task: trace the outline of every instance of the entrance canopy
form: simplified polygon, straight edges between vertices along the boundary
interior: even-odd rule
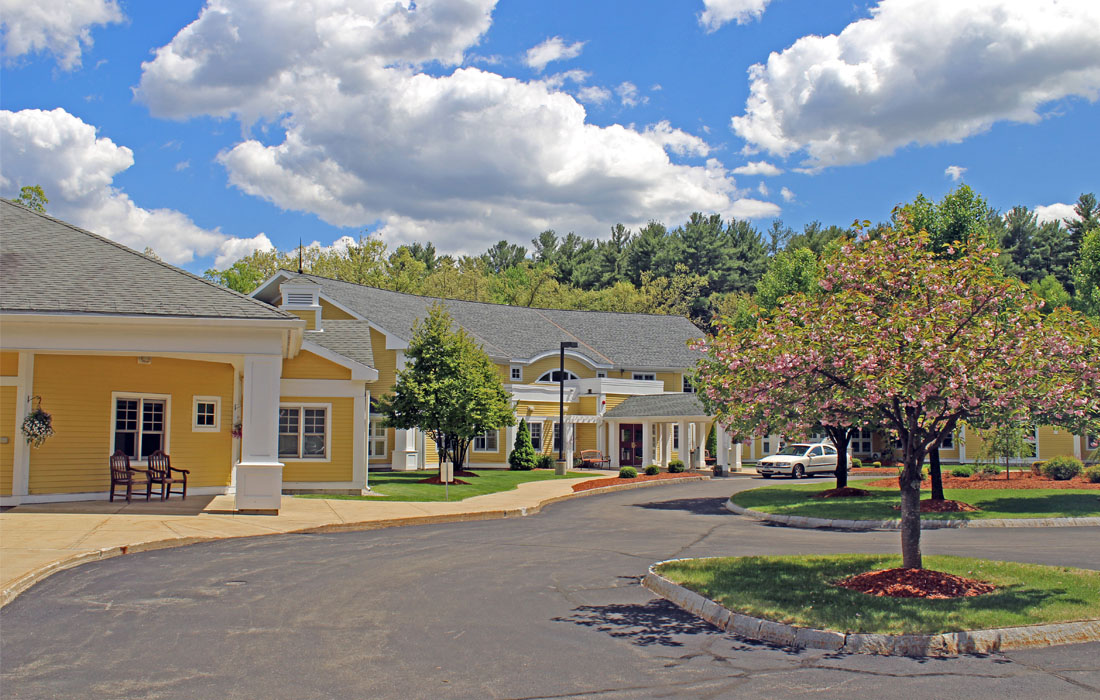
[[[608,444],[613,468],[624,466],[642,466],[648,464],[669,465],[674,449],[678,458],[693,468],[703,468],[707,425],[711,421],[702,404],[693,393],[669,393],[664,394],[633,396],[606,412],[603,417],[608,429]]]
[[[636,418],[651,421],[665,420],[670,421],[708,421],[712,418],[707,414],[702,404],[694,394],[688,393],[663,394],[634,396],[627,399],[604,414],[606,420],[624,421]]]

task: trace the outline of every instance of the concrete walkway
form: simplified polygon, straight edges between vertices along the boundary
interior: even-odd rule
[[[397,502],[362,500],[309,499],[284,496],[279,515],[236,514],[233,496],[190,496],[185,502],[177,498],[166,501],[91,501],[17,506],[0,514],[0,607],[48,575],[83,563],[124,554],[219,539],[302,532],[376,529],[401,525],[502,518],[526,515],[537,511],[544,504],[573,496],[572,485],[593,479],[617,476],[617,472],[595,470],[590,477],[522,483],[518,488],[451,502]]]

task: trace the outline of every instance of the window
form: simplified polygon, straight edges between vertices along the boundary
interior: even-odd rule
[[[554,370],[545,373],[538,378],[537,383],[558,383],[562,376],[561,370]],[[578,379],[577,375],[568,370],[565,370],[564,375],[564,380],[568,381]]]
[[[831,446],[824,446],[825,454],[829,456],[833,456],[837,454],[837,452],[835,448]]]
[[[695,393],[695,386],[691,383],[691,379],[689,375],[683,375],[682,380],[682,391],[685,393]]]
[[[320,461],[328,461],[329,457],[327,452],[328,436],[328,406],[287,406],[283,405],[279,411],[279,428],[278,449],[280,458]]]
[[[950,433],[944,437],[940,444],[940,448],[949,450],[955,448],[954,441],[954,433]]]
[[[368,440],[368,457],[374,457],[385,458],[387,451],[386,429],[383,418],[380,416],[372,416],[369,423]]]
[[[607,374],[606,375],[606,371],[597,371],[596,376],[598,378],[606,378]]]
[[[809,454],[810,457],[814,457],[821,456],[825,453],[821,446],[817,446],[812,448]]]
[[[553,447],[552,449],[556,452],[561,451],[561,436],[560,423],[554,421],[553,428]]]
[[[655,381],[656,377],[655,373],[634,372],[632,376],[633,380],[648,381]]]
[[[473,450],[476,452],[498,452],[498,430],[489,430],[482,434],[475,437],[473,441]]]
[[[220,397],[193,396],[193,432],[218,432],[220,424]]]
[[[528,424],[532,445],[537,452],[542,452],[542,440],[543,424],[540,422],[537,422]]]
[[[129,456],[132,461],[143,461],[155,450],[168,450],[168,417],[169,397],[161,395],[113,395],[115,416],[112,425],[112,443],[115,450],[120,450]]]
[[[862,429],[854,433],[851,443],[851,451],[855,454],[872,454],[872,442],[870,430]]]
[[[511,367],[511,371],[510,376],[513,381],[522,381],[522,367]]]
[[[673,441],[672,448],[678,450],[679,448],[679,425],[673,425],[673,434],[672,441]],[[765,442],[765,451],[767,448]]]
[[[767,455],[771,450],[771,443],[769,439],[764,439],[762,443],[762,450],[763,454]]]

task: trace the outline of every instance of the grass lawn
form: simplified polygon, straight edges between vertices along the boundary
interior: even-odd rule
[[[371,488],[381,495],[375,496],[313,494],[304,494],[297,497],[351,500],[390,501],[416,501],[421,502],[446,500],[444,485],[416,483],[421,480],[438,474],[438,470],[430,469],[408,472],[372,472],[369,477]],[[557,479],[594,476],[590,473],[569,472],[564,476],[558,476],[551,470],[516,471],[504,470],[475,470],[479,477],[464,478],[470,484],[449,486],[449,501],[457,501],[476,496],[514,489],[521,483]]]
[[[788,556],[736,557],[669,562],[658,567],[658,573],[737,612],[794,625],[852,633],[925,634],[1100,618],[1100,571],[944,556],[924,556],[924,567],[996,584],[995,592],[975,597],[941,600],[877,597],[830,585],[850,575],[901,566],[901,556],[864,555]]]
[[[733,495],[732,500],[739,506],[767,513],[832,519],[871,520],[899,519],[901,513],[891,507],[900,504],[900,494],[897,488],[870,488],[851,481],[849,485],[868,489],[874,495],[862,498],[815,499],[810,495],[836,486],[830,479],[807,484],[803,483],[769,486],[740,492]],[[1094,490],[1056,489],[946,489],[945,498],[970,504],[983,509],[977,512],[941,513],[923,513],[921,517],[927,519],[1048,518],[1053,517],[1100,517],[1100,493]]]

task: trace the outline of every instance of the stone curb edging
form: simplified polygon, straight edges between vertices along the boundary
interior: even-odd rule
[[[656,573],[655,567],[668,562],[659,562],[650,567],[642,582],[645,588],[724,631],[749,639],[794,648],[809,648],[840,652],[917,657],[938,656],[956,656],[962,654],[987,654],[1019,649],[1100,641],[1100,620],[953,632],[933,635],[901,635],[846,633],[790,625],[737,613]]]
[[[725,504],[726,509],[734,513],[798,528],[837,528],[857,530],[899,530],[901,523],[900,519],[884,520],[858,520],[828,519],[767,513],[746,508],[733,502],[731,497]],[[921,519],[921,530],[971,528],[1059,527],[1100,526],[1100,517],[1084,517],[1082,518],[1036,518],[957,520]]]
[[[0,608],[4,607],[26,590],[53,574],[87,563],[134,553],[186,546],[199,543],[230,539],[288,534],[316,534],[373,530],[393,527],[502,519],[512,517],[522,517],[539,513],[544,506],[565,500],[617,491],[691,481],[710,480],[708,475],[689,475],[685,477],[608,486],[548,498],[528,507],[461,513],[417,516],[345,523],[335,523],[281,532],[225,537],[190,537],[147,541],[78,553],[64,559],[48,563],[14,580],[0,592]]]

